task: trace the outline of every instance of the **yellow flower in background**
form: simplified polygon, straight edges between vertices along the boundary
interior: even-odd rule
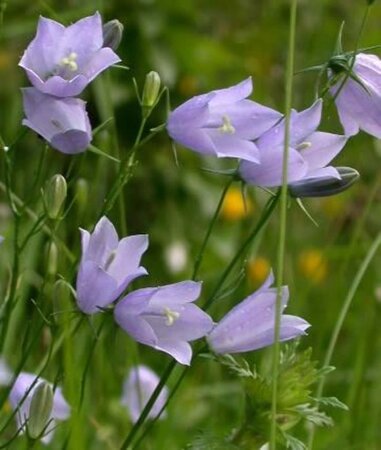
[[[308,279],[314,283],[318,284],[322,282],[326,277],[328,269],[328,265],[327,261],[325,257],[321,251],[317,249],[311,249],[303,252],[299,255],[298,264],[300,272]]]
[[[248,198],[244,199],[241,191],[239,188],[232,187],[228,191],[225,197],[222,207],[221,211],[221,215],[224,219],[232,221],[241,219],[249,215],[253,211],[254,207],[252,201]]]
[[[247,269],[247,274],[249,279],[253,285],[259,285],[264,282],[269,274],[271,268],[270,263],[266,258],[262,257],[258,257],[248,262]]]

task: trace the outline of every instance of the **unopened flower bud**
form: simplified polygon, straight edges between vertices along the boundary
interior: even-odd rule
[[[157,100],[159,94],[161,83],[160,77],[158,73],[154,71],[150,71],[146,76],[142,97],[142,106],[144,114],[148,114],[154,106]]]
[[[116,50],[119,46],[121,42],[124,28],[121,22],[115,19],[108,22],[103,25],[103,37],[104,41],[103,43],[103,47],[108,47],[112,49],[112,50]]]
[[[59,216],[66,198],[67,194],[67,186],[65,178],[59,174],[55,174],[46,184],[44,195],[44,200],[47,216],[52,219],[57,219]]]
[[[29,438],[36,439],[40,438],[47,426],[53,409],[53,391],[50,385],[43,381],[35,388],[30,404],[28,425],[27,427]]]
[[[46,251],[47,267],[47,271],[49,275],[53,276],[57,273],[58,261],[58,252],[57,245],[53,242],[51,242],[47,244]]]
[[[355,169],[348,167],[336,167],[337,170],[340,176],[340,179],[332,177],[309,179],[289,185],[289,191],[291,196],[296,198],[309,197],[324,197],[337,194],[347,189],[358,180],[360,175]]]

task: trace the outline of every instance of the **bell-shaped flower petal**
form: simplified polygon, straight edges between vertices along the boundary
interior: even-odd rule
[[[43,94],[35,88],[22,88],[24,109],[26,117],[23,121],[23,125],[27,126],[43,137],[54,148],[66,154],[75,154],[85,151],[91,142],[92,136],[91,127],[85,107],[86,103],[80,99],[72,98],[66,98],[62,99]]]
[[[10,392],[9,396],[9,400],[12,407],[15,411],[17,408],[16,418],[18,427],[21,429],[21,432],[25,432],[25,425],[29,419],[30,415],[30,406],[34,391],[41,382],[47,382],[43,379],[31,373],[21,372],[16,379]],[[48,423],[49,423],[41,440],[44,444],[48,444],[52,440],[55,429],[57,425],[56,421],[62,421],[68,419],[70,415],[70,407],[63,396],[61,388],[58,387],[54,388],[52,384],[48,383],[54,389],[53,406]]]
[[[188,342],[198,339],[206,335],[211,329],[213,324],[212,318],[193,303],[200,295],[201,283],[192,281],[185,281],[169,285],[153,288],[140,289],[129,294],[116,305],[114,315],[116,322],[134,339],[139,342],[170,354],[174,358],[181,364],[189,365],[192,357],[192,349]]]
[[[126,406],[133,423],[137,421],[143,410],[160,381],[157,375],[149,368],[143,365],[139,365],[131,369],[131,370],[123,385],[122,404]],[[168,388],[164,386],[147,417],[150,419],[155,419],[163,408],[168,398]],[[160,419],[166,418],[166,411],[163,411],[160,417]]]
[[[65,28],[64,26],[52,20],[40,17],[36,35],[25,51],[19,65],[24,68],[31,83],[41,92],[58,97],[69,97],[79,95],[86,86],[100,73],[110,66],[121,60],[110,47],[103,47],[103,30],[101,17],[98,12],[91,16],[84,18]]]
[[[194,97],[175,109],[169,117],[167,125],[168,132],[172,139],[184,146],[204,155],[244,159],[253,162],[259,162],[259,156],[257,146],[253,141],[273,126],[282,117],[280,113],[245,98],[252,93],[252,80],[249,78],[232,87],[215,91]]]
[[[294,183],[317,177],[317,171],[324,170],[331,161],[342,149],[347,141],[347,137],[334,134],[316,131],[321,119],[322,102],[318,99],[309,109],[300,112],[292,111],[290,122],[290,146],[288,154],[288,168],[287,179],[290,186]],[[265,133],[256,141],[260,156],[260,164],[254,164],[248,161],[241,161],[239,172],[243,180],[250,184],[265,187],[276,187],[282,184],[285,123],[284,119]],[[332,168],[337,177],[341,177],[336,170]],[[326,177],[326,173],[321,175]]]
[[[274,339],[275,314],[277,291],[269,286],[274,282],[272,272],[263,286],[236,306],[223,317],[221,321],[217,323],[213,329],[207,337],[208,344],[215,353],[221,354],[246,352],[262,348],[273,344]],[[280,340],[285,341],[296,337],[305,334],[305,330],[310,326],[306,321],[296,316],[282,315],[280,325]],[[282,312],[286,306],[289,294],[288,289],[285,285],[282,289]]]
[[[355,62],[352,68],[353,75],[346,78],[346,72],[342,71],[342,76],[337,76],[337,82],[330,90],[331,95],[334,97],[340,121],[347,136],[356,135],[360,129],[377,138],[381,138],[381,61],[379,57],[363,53],[356,54]]]
[[[76,286],[78,307],[86,314],[94,314],[117,299],[132,281],[136,278],[147,274],[146,269],[140,265],[140,261],[148,246],[148,235],[134,235],[119,240],[117,233],[113,225],[106,217],[102,217],[91,234],[85,230],[81,230],[82,238],[82,256],[79,267]]]

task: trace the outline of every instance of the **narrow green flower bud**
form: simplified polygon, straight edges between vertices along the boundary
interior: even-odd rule
[[[103,46],[111,48],[113,50],[117,50],[121,42],[123,34],[124,28],[121,22],[115,19],[108,22],[103,25],[103,40],[104,38]]]
[[[333,178],[321,178],[311,179],[290,185],[289,188],[290,195],[297,198],[308,197],[324,197],[337,194],[347,189],[358,180],[360,175],[355,169],[348,167],[336,167],[341,179]]]
[[[59,216],[66,198],[67,194],[67,186],[65,178],[61,174],[56,174],[47,182],[45,187],[44,194],[44,200],[47,216],[52,219],[57,219]]]
[[[73,306],[72,303],[72,297],[74,293],[72,286],[64,280],[61,279],[56,281],[53,287],[53,303],[54,319],[57,324],[62,324],[66,321],[71,310]]]
[[[35,389],[31,401],[29,412],[29,418],[27,428],[29,437],[33,439],[37,439],[41,437],[50,419],[53,406],[53,398],[54,394],[50,384],[41,381]]]
[[[158,73],[154,71],[150,71],[146,76],[142,97],[142,102],[143,114],[148,115],[151,110],[155,105],[159,94],[161,83],[160,77]]]
[[[57,273],[58,261],[58,252],[57,245],[53,242],[47,244],[46,248],[47,270],[48,274],[52,276],[53,276]]]

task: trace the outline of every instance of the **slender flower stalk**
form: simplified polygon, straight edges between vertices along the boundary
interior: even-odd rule
[[[276,279],[277,294],[275,312],[275,319],[274,340],[272,364],[273,379],[272,392],[271,420],[270,439],[270,450],[276,450],[277,420],[276,422],[278,395],[278,380],[279,368],[280,346],[280,332],[282,308],[282,290],[284,271],[284,264],[287,210],[287,188],[288,162],[290,135],[290,124],[292,100],[292,93],[294,65],[295,32],[296,26],[296,22],[297,0],[292,0],[290,8],[288,55],[285,84],[285,106],[284,149],[282,173],[282,184],[280,196],[280,221],[278,251],[277,266],[277,281]]]
[[[331,364],[332,358],[337,342],[338,338],[347,315],[355,295],[360,284],[372,260],[381,244],[381,231],[374,240],[356,274],[345,299],[342,306],[337,320],[335,324],[327,350],[324,358],[323,367],[327,367]],[[315,397],[319,399],[322,395],[326,381],[325,377],[321,377],[317,388]],[[309,439],[308,449],[312,450],[314,441],[315,431],[315,427],[312,427],[310,432]]]

